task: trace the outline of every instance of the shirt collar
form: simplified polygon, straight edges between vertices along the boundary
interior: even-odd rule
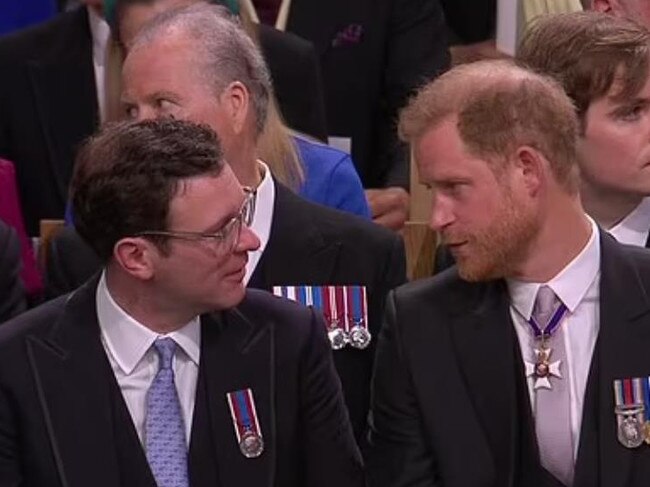
[[[598,227],[592,219],[588,217],[591,224],[591,235],[586,245],[571,262],[554,277],[546,283],[540,283],[526,282],[514,279],[506,279],[508,287],[512,305],[519,314],[528,321],[531,317],[538,289],[543,285],[549,286],[572,314],[583,299],[600,270],[600,243]]]
[[[105,65],[107,45],[110,35],[110,28],[105,19],[98,14],[95,10],[90,7],[87,7],[90,29],[93,41],[93,58],[97,64],[102,66]]]
[[[96,302],[98,319],[102,336],[110,353],[120,368],[126,375],[130,375],[157,338],[163,336],[146,327],[126,313],[113,299],[107,285],[104,271],[101,276],[96,293]],[[200,320],[198,316],[181,328],[164,336],[172,338],[191,360],[198,366],[200,355]]]
[[[263,252],[268,243],[270,236],[275,198],[275,187],[271,172],[266,164],[258,159],[258,164],[260,168],[264,173],[262,180],[256,189],[256,199],[255,210],[250,228],[256,234],[260,241],[260,245],[259,249],[249,253],[249,261],[246,267],[246,274],[244,279],[244,283],[248,283]]]
[[[618,241],[625,244],[641,246],[644,247],[648,237],[648,232],[650,228],[650,196],[643,199],[639,205],[622,220],[608,231]]]

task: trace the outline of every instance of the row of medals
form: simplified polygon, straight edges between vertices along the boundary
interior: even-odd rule
[[[366,349],[371,340],[371,335],[366,326],[363,326],[363,321],[356,321],[352,328],[348,333],[341,325],[343,324],[336,320],[330,320],[328,328],[328,337],[333,350],[340,350],[347,346],[348,344],[357,349]]]

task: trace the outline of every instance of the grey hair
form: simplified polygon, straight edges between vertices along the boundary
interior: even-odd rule
[[[162,13],[146,24],[134,39],[131,50],[136,50],[151,43],[156,39],[176,32],[188,37],[196,48],[194,54],[203,66],[203,74],[219,95],[231,82],[240,81],[249,91],[254,112],[256,137],[263,131],[267,117],[269,102],[273,90],[269,70],[259,50],[253,41],[243,29],[238,19],[223,6],[200,3]]]

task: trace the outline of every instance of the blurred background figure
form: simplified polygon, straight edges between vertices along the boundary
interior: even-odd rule
[[[107,65],[114,57],[115,50],[110,38],[110,30],[103,19],[102,0],[83,0],[83,5],[59,15],[46,23],[0,38],[0,156],[15,163],[19,194],[28,235],[38,235],[39,221],[46,218],[63,218],[75,151],[78,144],[92,133],[101,122],[109,118],[107,94],[115,92]]]
[[[295,113],[313,113],[314,99],[322,99],[320,91],[304,89],[304,84],[291,79],[291,73],[302,70],[282,64],[287,55],[293,58],[294,42],[307,43],[294,35],[276,30],[271,27],[244,22],[243,27],[265,54],[274,84],[265,126],[257,142],[258,156],[268,164],[274,176],[282,183],[298,192],[301,196],[318,203],[365,217],[370,215],[368,207],[359,178],[349,155],[342,151],[325,145],[306,134],[291,130],[284,122],[281,112],[286,112],[285,107],[279,108],[274,96],[278,85],[282,87],[280,91],[287,93],[310,93],[311,102],[301,108],[289,109]],[[114,36],[126,54],[133,39],[145,23],[163,12],[200,3],[213,3],[202,0],[116,0],[114,14],[107,15],[113,20]],[[294,95],[289,95],[287,105],[291,107],[299,105],[302,101]],[[278,45],[269,50],[263,47]]]
[[[647,27],[650,27],[650,3],[644,0],[582,0],[586,8],[618,16],[628,18],[642,24]]]
[[[443,12],[438,0],[277,0],[244,0],[239,3],[243,15],[297,34],[313,42],[319,56],[325,89],[328,131],[332,141],[350,151],[365,188],[375,221],[391,228],[400,229],[408,216],[408,194],[403,188],[407,188],[409,178],[408,151],[396,138],[396,119],[398,110],[416,87],[447,69],[449,62]]]
[[[20,275],[21,264],[20,257],[20,250],[18,237],[13,229],[0,220],[0,323],[2,323],[10,318],[19,314],[25,310],[26,306],[24,290]]]

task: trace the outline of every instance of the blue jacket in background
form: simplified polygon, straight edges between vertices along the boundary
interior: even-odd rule
[[[56,0],[2,0],[0,8],[0,36],[47,20],[54,16],[57,12]]]
[[[305,171],[305,181],[298,194],[309,200],[333,208],[370,219],[370,212],[361,181],[349,154],[321,143],[308,140],[300,136],[293,136]]]

